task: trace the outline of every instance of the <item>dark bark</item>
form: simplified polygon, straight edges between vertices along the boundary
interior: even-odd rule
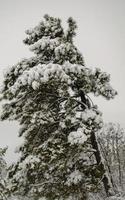
[[[119,146],[119,142],[118,133],[117,131],[116,138],[116,149],[118,164],[119,178],[119,183],[121,187],[122,185],[122,176],[121,163],[120,159]]]
[[[102,181],[105,189],[105,191],[107,195],[107,196],[111,196],[113,191],[110,190],[112,190],[112,186],[108,176],[107,175],[105,166],[102,160],[101,154],[98,143],[96,139],[96,136],[94,132],[92,130],[91,134],[91,138],[90,136],[92,148],[96,150],[94,153],[96,160],[97,164],[99,167],[100,172],[101,172],[103,177]]]
[[[99,150],[99,145],[96,139],[96,136],[94,131],[92,131],[91,134],[90,138],[92,147],[95,151],[94,153],[96,160],[97,164],[99,167],[100,172],[102,173],[102,178],[103,176],[102,180],[107,196],[112,196],[114,193],[113,189],[112,191],[112,186],[111,181],[110,181],[108,176],[106,172],[107,172],[103,161],[101,155],[100,148]],[[91,107],[91,105],[88,99],[88,97],[87,99],[83,91],[81,89],[79,93],[79,94],[81,98],[81,100],[88,108],[89,110]],[[86,108],[82,108],[83,110]]]
[[[80,107],[84,110],[86,109],[86,106],[88,107],[89,109],[91,106],[91,102],[90,104],[88,97],[87,99],[83,91],[81,90],[79,90],[79,94],[81,98],[81,101],[83,104],[85,104]],[[85,107],[84,105],[86,105]]]
[[[104,160],[105,158],[107,169],[108,167],[108,173],[109,171],[111,182],[114,189],[115,187],[115,185],[113,180],[112,173],[109,162],[106,152],[106,150],[107,149],[103,148],[101,141],[102,140],[98,140],[99,144],[100,147],[102,152],[103,152]]]

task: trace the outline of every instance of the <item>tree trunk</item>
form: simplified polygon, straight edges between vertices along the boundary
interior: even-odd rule
[[[116,138],[116,148],[117,158],[118,164],[119,178],[119,183],[121,187],[122,185],[122,175],[121,164],[120,155],[119,150],[120,152],[119,147],[119,142],[118,133],[117,131]]]
[[[91,134],[90,138],[92,147],[95,151],[94,154],[96,159],[97,165],[98,165],[101,172],[102,172],[102,176],[103,176],[102,180],[107,196],[111,196],[114,195],[114,192],[112,188],[113,188],[109,177],[106,170],[101,154],[101,152],[99,148],[99,145],[97,141],[96,136],[94,131],[92,131]],[[91,105],[89,101],[86,97],[84,93],[85,92],[81,90],[79,94],[80,94],[81,102],[87,105],[86,106],[89,110],[91,107]],[[83,108],[83,112],[84,110],[86,108]]]
[[[102,180],[105,190],[105,191],[107,195],[108,196],[112,196],[114,192],[112,188],[112,185],[109,177],[106,171],[106,170],[101,154],[98,143],[96,139],[96,136],[94,132],[92,130],[91,134],[91,138],[90,136],[91,142],[91,144],[94,150],[95,149],[96,151],[94,153],[97,163],[97,164],[99,167],[99,168],[103,175],[103,179]]]
[[[108,157],[107,156],[106,150],[105,147],[104,149],[101,141],[99,138],[98,142],[102,152],[105,160],[106,162],[105,166],[106,164],[108,171],[109,172],[111,181],[113,188],[115,188],[114,179],[113,181],[112,172],[110,166]]]

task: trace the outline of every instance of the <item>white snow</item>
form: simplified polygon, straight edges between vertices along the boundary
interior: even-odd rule
[[[69,175],[67,179],[66,184],[67,185],[69,186],[73,184],[77,184],[82,180],[83,176],[83,174],[78,170],[73,171],[70,175]]]
[[[87,140],[87,136],[84,134],[84,130],[82,128],[78,128],[77,131],[71,132],[68,137],[68,141],[71,145],[76,144],[85,144],[83,143]]]
[[[20,162],[19,168],[21,169],[25,169],[28,164],[30,164],[32,169],[36,164],[37,163],[41,162],[39,161],[41,160],[37,157],[32,155],[31,155],[27,156],[27,157],[21,164]]]
[[[39,88],[40,84],[39,82],[35,81],[33,81],[32,84],[32,88],[35,90]]]
[[[23,85],[31,85],[33,89],[35,89],[39,88],[40,84],[45,83],[46,83],[51,79],[49,78],[58,79],[62,81],[60,82],[66,82],[69,84],[70,84],[72,80],[71,79],[69,72],[72,73],[81,74],[81,73],[84,68],[84,66],[74,64],[68,63],[70,62],[66,62],[62,65],[50,63],[46,65],[47,64],[39,64],[28,70],[25,70],[21,76],[17,79],[15,83],[10,89],[12,93],[14,93]],[[35,84],[34,82],[35,80]],[[33,86],[32,84],[33,82]]]
[[[94,119],[96,116],[97,115],[96,112],[91,109],[86,109],[85,111],[81,113],[81,117],[84,121],[88,121],[89,118]]]
[[[42,37],[43,38],[39,40],[32,45],[30,46],[30,50],[36,52],[34,53],[39,53],[40,50],[43,50],[48,47],[52,50],[56,48],[57,45],[58,47],[59,43],[59,39],[58,38],[50,39],[50,37],[44,37],[46,36]]]

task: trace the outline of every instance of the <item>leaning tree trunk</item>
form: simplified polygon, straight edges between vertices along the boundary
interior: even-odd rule
[[[99,167],[100,171],[102,174],[102,180],[107,196],[111,196],[114,195],[113,187],[111,183],[111,181],[108,175],[104,162],[102,158],[101,152],[99,146],[98,142],[96,138],[96,135],[94,131],[92,131],[91,134],[90,138],[92,147],[95,151],[94,153],[96,160],[97,164]],[[81,102],[85,105],[84,109],[82,106],[83,110],[86,108],[91,108],[91,103],[90,103],[88,98],[86,98],[86,96],[82,90],[81,90],[79,94],[81,99]]]
[[[97,164],[99,167],[99,169],[103,175],[102,181],[105,189],[105,191],[107,195],[108,196],[112,196],[114,193],[112,185],[109,177],[107,173],[105,165],[103,161],[99,146],[98,142],[97,141],[96,136],[94,131],[91,132],[91,138],[90,136],[92,148],[95,149],[94,155],[95,155],[96,160]]]
[[[122,188],[122,176],[121,163],[120,157],[119,144],[118,133],[117,131],[116,138],[116,150],[118,165],[119,179],[119,183]]]
[[[105,166],[107,166],[108,172],[109,172],[111,181],[113,188],[115,188],[114,179],[113,181],[112,173],[109,162],[106,152],[106,150],[107,149],[103,148],[103,146],[100,139],[98,139],[98,145],[100,146],[101,150],[101,151],[103,154],[104,158],[106,162],[104,163],[106,163]]]

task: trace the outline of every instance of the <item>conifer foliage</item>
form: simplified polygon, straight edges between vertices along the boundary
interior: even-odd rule
[[[31,51],[34,53],[34,57],[22,60],[8,69],[4,76],[4,80],[2,90],[2,100],[5,100],[1,117],[1,119],[17,120],[20,124],[19,136],[24,137],[24,144],[19,147],[19,151],[21,152],[21,156],[17,163],[12,168],[9,173],[9,178],[11,185],[9,185],[9,190],[16,195],[28,196],[33,199],[60,200],[81,200],[87,198],[87,192],[96,190],[100,180],[106,173],[100,156],[98,160],[96,151],[99,151],[96,139],[96,133],[102,126],[102,115],[98,108],[91,101],[88,94],[92,93],[97,96],[100,95],[108,99],[114,98],[116,91],[110,86],[110,77],[107,73],[103,72],[98,68],[92,69],[85,66],[83,57],[74,44],[73,39],[76,34],[76,22],[71,18],[68,19],[68,28],[65,32],[59,19],[45,15],[43,20],[34,28],[26,31],[27,36],[23,43],[29,46]],[[91,159],[95,153],[95,160]],[[92,144],[93,141],[97,144]]]

